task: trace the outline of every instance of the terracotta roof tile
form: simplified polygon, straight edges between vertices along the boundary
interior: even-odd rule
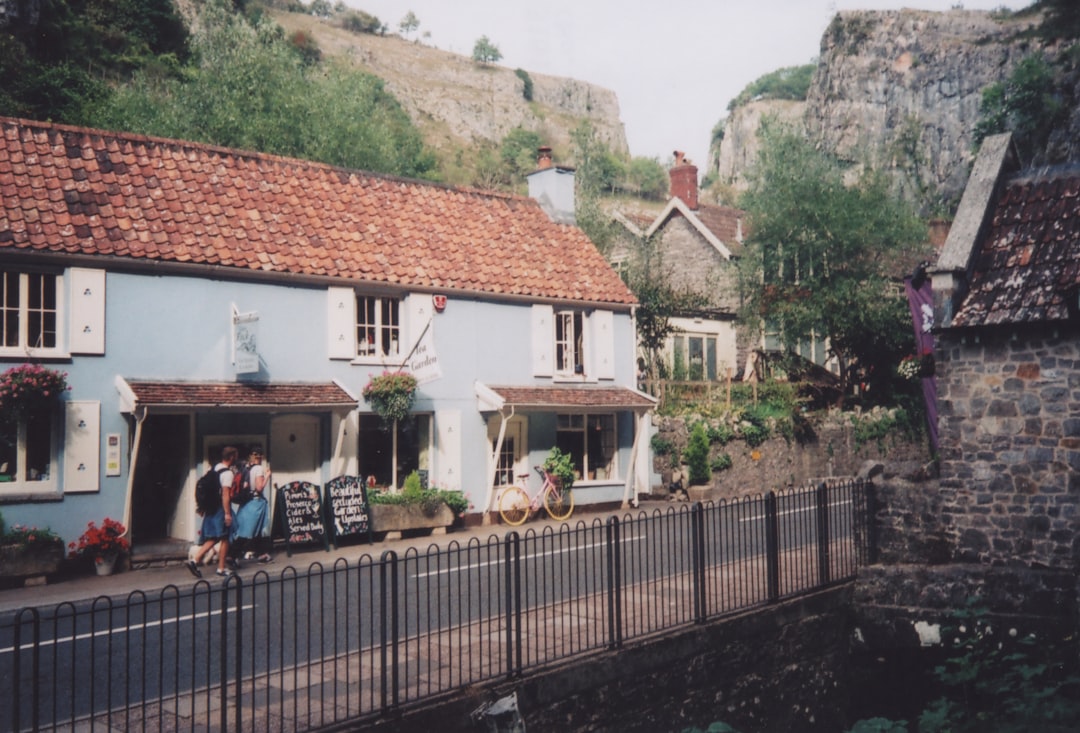
[[[1075,192],[1080,191],[1080,168],[1070,166],[1043,171],[1035,178],[1018,178],[1008,182],[996,201],[988,229],[976,245],[969,289],[953,321],[953,326],[964,327],[1068,320],[1070,313],[1070,300],[1076,298],[1080,282],[1080,201]]]
[[[227,150],[213,146],[0,117],[0,183],[4,193],[0,219],[0,249],[39,248],[43,250],[226,266],[242,269],[320,275],[362,281],[540,298],[565,299],[625,305],[635,303],[633,295],[579,228],[553,223],[530,198],[395,178],[280,157]],[[50,209],[48,190],[63,179],[65,225],[39,220],[39,211]]]
[[[171,382],[127,380],[127,383],[139,404],[145,406],[190,406],[206,408],[236,407],[241,408],[336,406],[355,407],[358,401],[335,383],[276,383],[270,384],[215,382]]]
[[[608,409],[617,408],[629,409],[636,408],[646,409],[655,407],[655,400],[643,394],[627,388],[561,385],[540,387],[532,386],[488,386],[488,388],[504,400],[507,405],[514,405],[520,408]]]

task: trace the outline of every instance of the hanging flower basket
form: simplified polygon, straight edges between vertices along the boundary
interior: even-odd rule
[[[17,422],[53,408],[61,399],[65,391],[69,388],[66,382],[67,373],[52,370],[37,364],[23,364],[6,370],[0,377],[0,420],[7,423]]]
[[[397,421],[404,420],[408,415],[414,402],[417,386],[417,379],[412,375],[403,371],[391,372],[387,371],[379,375],[373,376],[362,392],[364,399],[371,405],[372,409],[384,422],[387,426],[391,426]]]

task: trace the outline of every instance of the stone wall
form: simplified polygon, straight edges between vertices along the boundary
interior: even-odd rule
[[[528,675],[522,679],[473,689],[441,704],[372,725],[369,730],[439,730],[448,733],[482,730],[484,724],[473,721],[470,714],[485,703],[516,693],[518,709],[527,731],[678,731],[691,726],[706,730],[712,722],[724,721],[743,733],[774,731],[838,731],[847,729],[848,689],[847,652],[851,635],[851,585],[845,586],[685,630],[671,636],[628,645],[619,651],[599,652],[579,661]]]
[[[885,477],[923,478],[932,470],[930,453],[925,438],[910,440],[895,432],[884,439],[860,443],[852,420],[860,417],[869,420],[880,419],[880,413],[862,414],[833,412],[821,422],[809,423],[801,435],[791,438],[775,435],[755,449],[739,438],[724,445],[714,444],[710,450],[710,460],[726,452],[732,459],[732,468],[713,472],[711,485],[694,493],[694,498],[719,499],[751,495],[793,487],[802,487],[826,478],[854,478],[867,463],[883,464]],[[664,496],[681,469],[678,459],[687,443],[689,428],[701,418],[665,417],[656,416],[654,420],[659,440],[669,442],[673,447],[671,454],[654,456],[654,469],[660,477],[660,485],[654,489],[654,494]]]
[[[964,336],[954,334],[939,338],[938,346],[941,461],[940,504],[944,535],[954,547],[957,560],[995,565],[1018,564],[1074,569],[1080,556],[1080,335],[1077,331],[1034,327],[1022,333],[1007,330]]]

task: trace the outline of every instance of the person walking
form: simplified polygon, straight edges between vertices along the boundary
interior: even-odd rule
[[[221,461],[215,465],[213,470],[219,475],[221,489],[220,494],[220,504],[214,512],[204,512],[200,535],[201,545],[193,557],[184,564],[197,579],[203,577],[199,567],[204,557],[219,542],[217,575],[227,579],[234,575],[233,571],[225,566],[228,553],[233,516],[231,502],[231,489],[233,482],[233,474],[232,467],[238,458],[238,449],[233,446],[226,446],[222,451]]]
[[[240,558],[255,559],[262,563],[269,563],[272,559],[269,550],[270,539],[267,532],[269,515],[268,502],[264,491],[270,484],[271,472],[265,464],[261,448],[254,447],[249,451],[248,464],[243,473],[241,489],[248,497],[237,511],[233,529],[231,552],[231,562],[238,567]]]

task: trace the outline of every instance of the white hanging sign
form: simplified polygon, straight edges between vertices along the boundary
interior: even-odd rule
[[[408,359],[409,370],[417,380],[419,385],[442,377],[433,337],[433,323],[429,322]]]
[[[237,374],[244,374],[255,373],[259,371],[259,357],[257,345],[257,339],[259,316],[257,312],[239,313],[234,310],[232,319],[233,337],[233,347],[235,370]]]

